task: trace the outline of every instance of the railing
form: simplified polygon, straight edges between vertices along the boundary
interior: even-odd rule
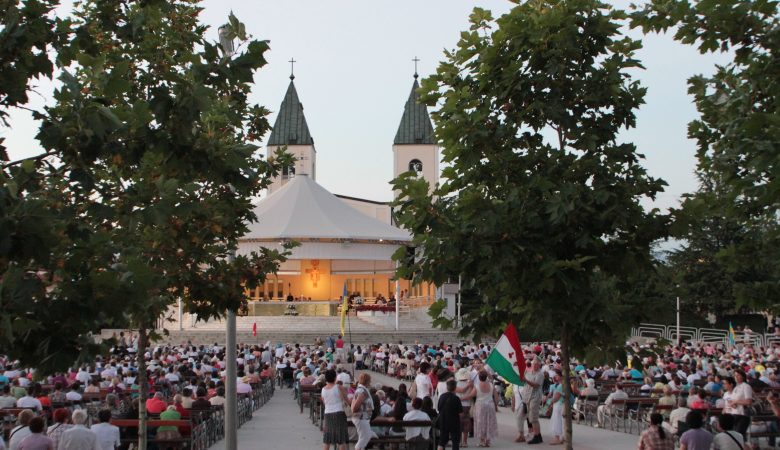
[[[704,328],[680,327],[679,336],[685,341],[690,341],[708,343],[718,343],[729,344],[729,334],[728,330],[722,329]],[[670,325],[642,323],[637,327],[632,328],[631,333],[632,338],[640,337],[651,338],[662,338],[667,339],[673,342],[677,342],[677,325]],[[764,334],[755,332],[735,331],[735,342],[741,344],[748,343],[759,347],[771,345],[775,343],[780,344],[780,337],[773,334]]]

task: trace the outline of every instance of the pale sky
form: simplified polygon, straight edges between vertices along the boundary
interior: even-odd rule
[[[509,1],[493,0],[468,1],[462,0],[340,0],[336,1],[294,0],[273,1],[205,0],[202,20],[213,27],[211,33],[216,41],[216,27],[225,22],[231,9],[256,39],[270,40],[271,50],[267,53],[268,65],[256,74],[252,100],[271,109],[271,125],[289,82],[291,57],[295,59],[295,83],[317,151],[317,181],[333,193],[384,201],[393,198],[388,182],[392,179],[392,144],[413,80],[414,65],[411,60],[416,56],[420,59],[418,70],[422,78],[434,72],[445,48],[455,48],[461,30],[468,29],[468,17],[474,5],[490,9],[497,17],[514,6]],[[644,48],[637,55],[647,68],[635,75],[648,90],[645,103],[638,112],[638,127],[622,134],[623,140],[632,140],[646,157],[644,164],[650,174],[665,179],[669,186],[654,205],[663,209],[676,205],[681,194],[696,190],[694,142],[686,138],[686,124],[697,115],[687,91],[686,79],[693,74],[710,74],[716,62],[726,62],[723,56],[701,56],[695,49],[677,44],[668,36],[651,35],[643,38]],[[0,129],[13,160],[42,152],[33,138],[38,126],[23,110],[12,113],[12,130]],[[50,100],[51,84],[42,81],[31,106],[38,106]],[[629,1],[611,1],[618,7],[627,7]]]

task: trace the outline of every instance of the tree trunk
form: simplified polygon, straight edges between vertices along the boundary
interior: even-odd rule
[[[146,366],[145,359],[145,355],[147,347],[148,331],[144,323],[139,328],[139,335],[137,349],[137,359],[139,394],[139,414],[138,437],[138,450],[147,450],[147,418],[146,401],[148,394],[148,387]]]
[[[564,425],[564,438],[566,450],[572,450],[572,438],[573,434],[572,421],[572,411],[571,404],[569,400],[571,396],[571,385],[569,349],[569,328],[565,321],[562,328],[561,345],[561,357],[562,361],[561,366],[563,374],[563,393],[564,409],[563,413]]]

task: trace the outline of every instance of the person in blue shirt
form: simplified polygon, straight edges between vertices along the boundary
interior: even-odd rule
[[[10,382],[9,378],[5,376],[5,370],[2,368],[0,368],[0,389],[1,389],[6,385],[10,383]]]

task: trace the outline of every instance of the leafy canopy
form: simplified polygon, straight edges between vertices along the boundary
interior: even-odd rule
[[[632,13],[632,26],[640,27],[646,32],[662,32],[674,27],[674,38],[680,42],[696,46],[700,52],[728,52],[734,57],[730,63],[717,67],[712,76],[695,75],[689,79],[689,91],[701,116],[689,124],[688,135],[697,142],[698,174],[703,181],[698,192],[690,195],[680,211],[681,228],[688,223],[692,227],[688,233],[692,237],[702,220],[722,220],[738,231],[710,257],[732,283],[729,294],[734,300],[732,306],[776,311],[780,301],[780,228],[778,222],[780,207],[780,88],[777,75],[780,71],[780,6],[776,0],[698,0],[652,0]]]
[[[471,16],[471,29],[462,33],[457,48],[447,52],[436,73],[422,82],[423,101],[440,108],[432,114],[443,157],[442,182],[429,197],[427,182],[408,173],[393,181],[400,193],[398,223],[413,232],[419,251],[415,262],[402,270],[402,274],[439,283],[462,276],[464,287],[478,292],[464,317],[464,332],[497,334],[508,320],[526,327],[560,331],[566,323],[574,350],[584,351],[585,344],[603,338],[611,342],[622,338],[641,313],[625,296],[635,278],[651,267],[650,244],[665,234],[666,218],[654,211],[645,211],[638,201],[661,192],[665,182],[648,176],[633,144],[618,142],[618,131],[636,125],[634,112],[642,103],[645,91],[628,73],[642,67],[634,55],[641,43],[621,35],[620,27],[627,15],[601,2],[589,0],[564,1],[548,0],[521,3],[496,21],[487,10],[476,8]]]
[[[249,40],[239,21],[231,16],[229,32],[243,44],[234,55],[225,55],[217,44],[207,38],[208,28],[197,21],[201,9],[194,0],[85,1],[77,5],[55,58],[61,83],[54,95],[56,101],[41,113],[42,123],[37,139],[52,158],[27,162],[4,170],[0,200],[5,201],[1,224],[8,230],[1,256],[3,282],[0,297],[4,316],[15,320],[0,331],[0,348],[45,371],[64,367],[88,353],[90,333],[103,327],[122,326],[149,327],[179,299],[202,319],[240,308],[243,296],[242,282],[252,287],[277,267],[284,253],[266,250],[237,257],[233,264],[226,259],[255,217],[251,202],[291,157],[280,153],[272,163],[261,159],[252,141],[267,132],[266,108],[248,102],[254,72],[266,64],[267,41]]]

